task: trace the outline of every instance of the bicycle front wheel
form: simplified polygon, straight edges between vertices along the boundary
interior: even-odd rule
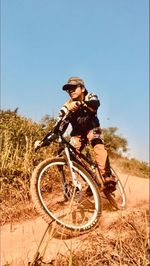
[[[85,231],[90,229],[98,223],[101,212],[101,203],[100,194],[97,186],[95,182],[92,178],[81,166],[74,162],[73,163],[73,172],[75,173],[77,180],[80,185],[81,189],[79,190],[74,186],[72,180],[70,171],[65,159],[61,158],[56,158],[52,159],[47,159],[39,164],[34,171],[31,180],[31,191],[32,199],[38,212],[42,215],[46,222],[50,223],[53,219],[60,225],[72,231]]]

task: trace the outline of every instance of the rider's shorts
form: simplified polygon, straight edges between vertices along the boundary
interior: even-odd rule
[[[88,131],[83,135],[81,135],[71,136],[70,142],[72,146],[73,145],[77,150],[80,150],[82,146],[83,143],[82,142],[83,138],[85,140],[86,138],[87,142],[91,143],[91,144],[93,147],[98,144],[104,144],[102,137],[101,131],[100,127],[95,127],[97,128],[94,128]]]

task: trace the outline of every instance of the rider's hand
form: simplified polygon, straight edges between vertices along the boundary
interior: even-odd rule
[[[35,151],[39,148],[40,148],[41,145],[41,141],[37,140],[36,142],[35,140],[34,147]]]
[[[79,101],[75,101],[70,103],[69,103],[67,107],[68,111],[75,112],[76,112],[81,104],[81,102]]]

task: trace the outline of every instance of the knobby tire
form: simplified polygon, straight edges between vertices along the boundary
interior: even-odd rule
[[[44,219],[48,223],[55,221],[61,228],[63,227],[66,232],[84,232],[89,230],[94,227],[98,224],[102,209],[100,193],[97,185],[93,179],[88,172],[75,162],[73,162],[73,171],[76,173],[77,179],[82,185],[82,191],[76,191],[72,183],[70,171],[68,167],[64,158],[54,158],[52,159],[47,159],[42,162],[37,166],[33,172],[30,185],[31,195],[34,205],[38,212]],[[67,192],[64,196],[64,189],[62,181],[62,172],[65,176],[67,185]],[[87,188],[90,187],[91,195],[87,195]]]

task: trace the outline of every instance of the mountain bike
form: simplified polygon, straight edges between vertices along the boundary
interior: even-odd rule
[[[97,165],[90,154],[89,149],[85,152],[78,152],[63,135],[60,129],[61,120],[57,128],[57,132],[53,130],[45,137],[46,145],[56,142],[59,143],[59,147],[57,151],[57,156],[46,159],[37,165],[34,170],[31,179],[30,189],[33,202],[37,210],[47,223],[54,221],[67,232],[85,232],[96,226],[99,222],[102,211],[102,194],[104,195],[114,209],[121,209],[125,207],[126,203],[126,197],[125,192],[120,180],[115,171],[111,168],[112,173],[115,178],[116,184],[116,190],[112,192],[104,186],[104,180]]]

